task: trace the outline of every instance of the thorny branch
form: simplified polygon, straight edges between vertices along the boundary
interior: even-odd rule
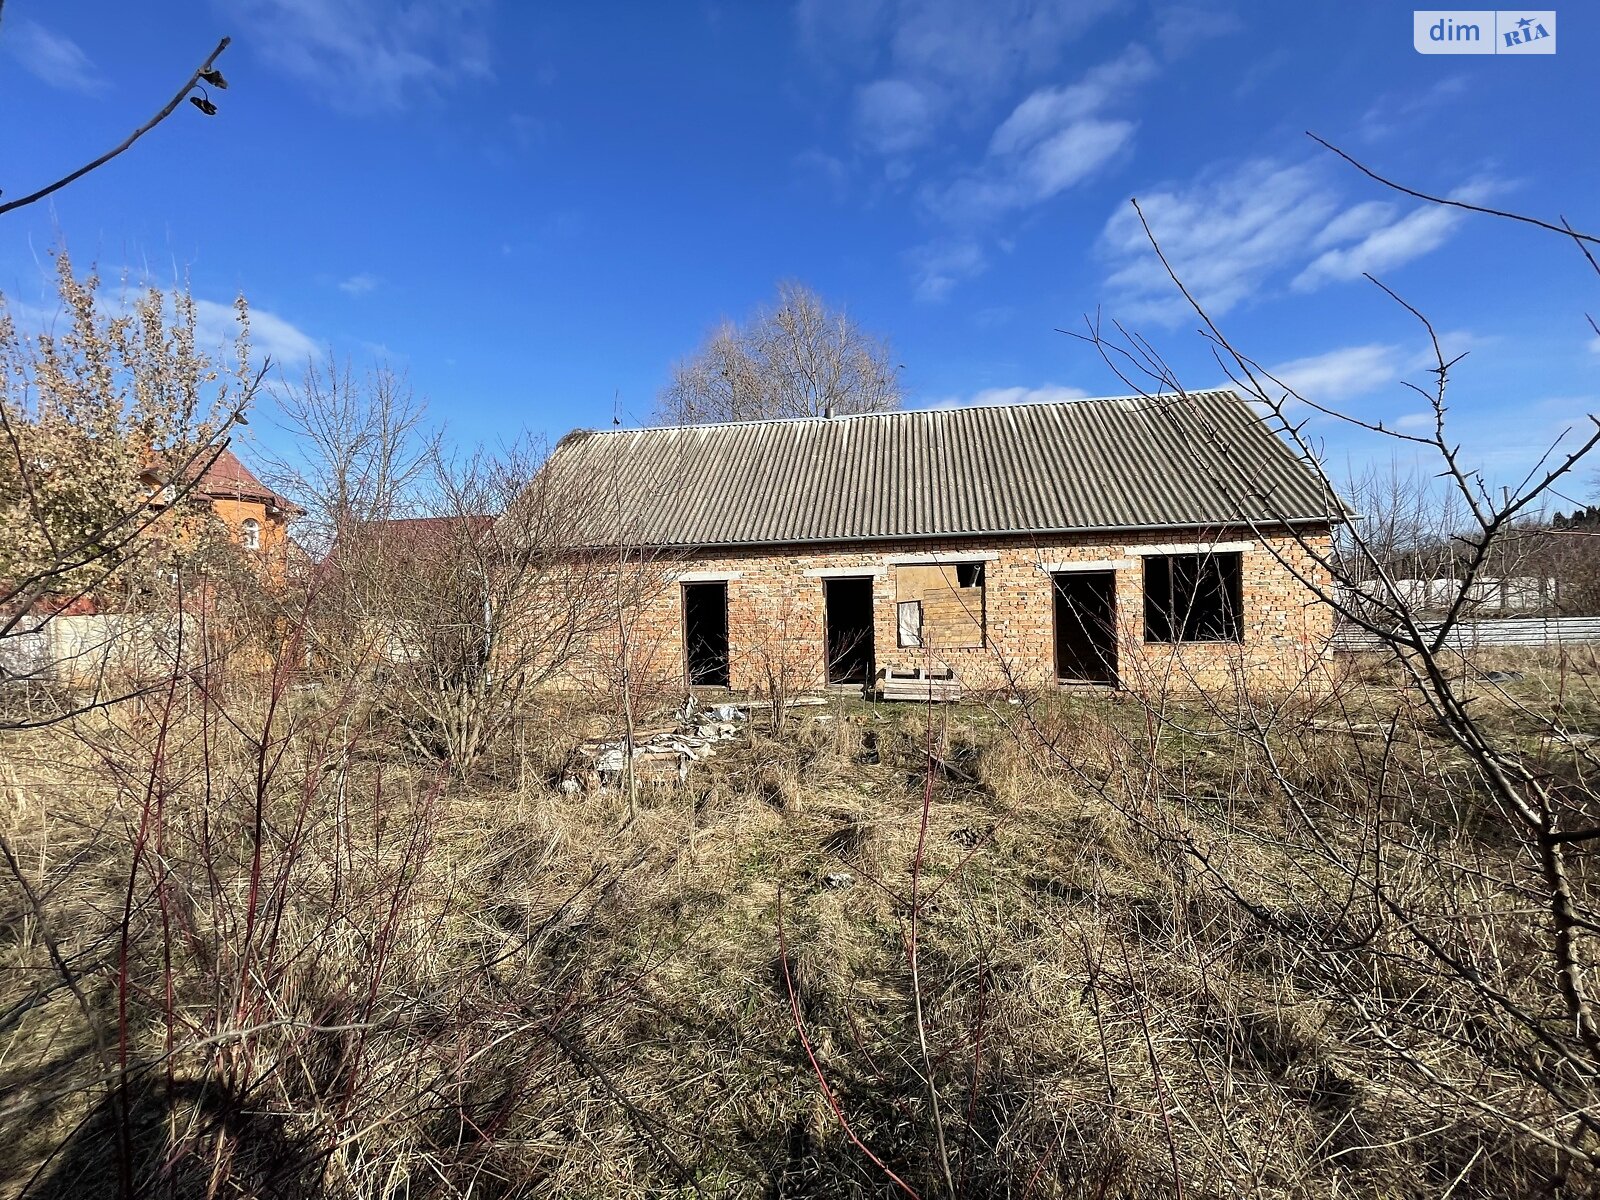
[[[227,86],[214,64],[231,42],[231,38],[225,36],[167,103],[152,117],[112,149],[61,178],[21,198],[0,204],[0,215],[27,206],[47,197],[106,164],[130,148],[140,139],[169,117],[192,91],[204,81],[222,89]]]

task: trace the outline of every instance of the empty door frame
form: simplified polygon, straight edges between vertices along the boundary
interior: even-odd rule
[[[727,582],[723,581],[682,583],[682,627],[686,683],[690,686],[707,686],[730,687],[730,670]]]
[[[824,578],[824,645],[827,683],[831,685],[868,685],[874,676],[874,617],[873,576]]]
[[[1060,572],[1052,575],[1052,650],[1057,682],[1114,685],[1118,683],[1116,603],[1116,577],[1113,571]]]

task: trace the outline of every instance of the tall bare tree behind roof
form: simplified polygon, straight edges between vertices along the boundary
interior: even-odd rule
[[[656,416],[665,423],[683,424],[876,412],[898,409],[903,398],[889,340],[864,330],[842,310],[831,309],[814,291],[796,281],[780,282],[775,307],[761,309],[743,326],[724,321],[695,354],[674,365],[672,381],[659,396]]]

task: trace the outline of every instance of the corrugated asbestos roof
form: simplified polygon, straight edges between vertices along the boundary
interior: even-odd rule
[[[1208,527],[1249,521],[1327,521],[1331,502],[1313,472],[1231,391],[1154,398],[1121,398],[611,431],[573,431],[556,447],[546,468],[560,484],[606,500],[595,544],[625,541],[646,545],[703,547],[1148,528]]]

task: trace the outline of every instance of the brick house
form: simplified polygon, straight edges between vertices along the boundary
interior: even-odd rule
[[[575,488],[615,497],[615,524],[592,543],[631,546],[654,562],[663,581],[641,602],[636,627],[662,675],[691,685],[762,691],[775,667],[796,673],[790,684],[880,687],[887,673],[948,670],[970,690],[1080,683],[1141,687],[1175,679],[1204,687],[1224,679],[1293,680],[1325,657],[1333,616],[1302,580],[1327,582],[1314,556],[1329,547],[1337,504],[1316,475],[1231,391],[1154,399],[1122,398],[568,434],[546,467]]]
[[[33,679],[83,687],[98,685],[109,676],[124,679],[157,676],[171,668],[173,648],[180,642],[171,613],[151,609],[147,602],[132,602],[116,588],[108,595],[96,591],[48,594],[34,601],[26,618],[0,644],[0,679]],[[290,522],[305,510],[263,484],[229,449],[223,449],[185,493],[188,506],[215,519],[263,579],[281,583],[301,550],[289,535]],[[179,489],[169,471],[152,465],[138,477],[151,509],[158,512],[175,503]],[[152,536],[181,544],[195,536],[194,527],[183,522],[154,522]],[[207,589],[186,596],[187,611],[194,613],[210,603]],[[219,637],[222,631],[213,627],[208,636]]]
[[[240,548],[252,555],[267,576],[281,581],[296,550],[289,533],[290,521],[304,514],[304,510],[260,481],[230,449],[224,448],[202,473],[187,497],[202,502]],[[151,490],[152,504],[157,508],[170,502],[176,490],[160,472],[151,469],[143,477],[143,483]]]

